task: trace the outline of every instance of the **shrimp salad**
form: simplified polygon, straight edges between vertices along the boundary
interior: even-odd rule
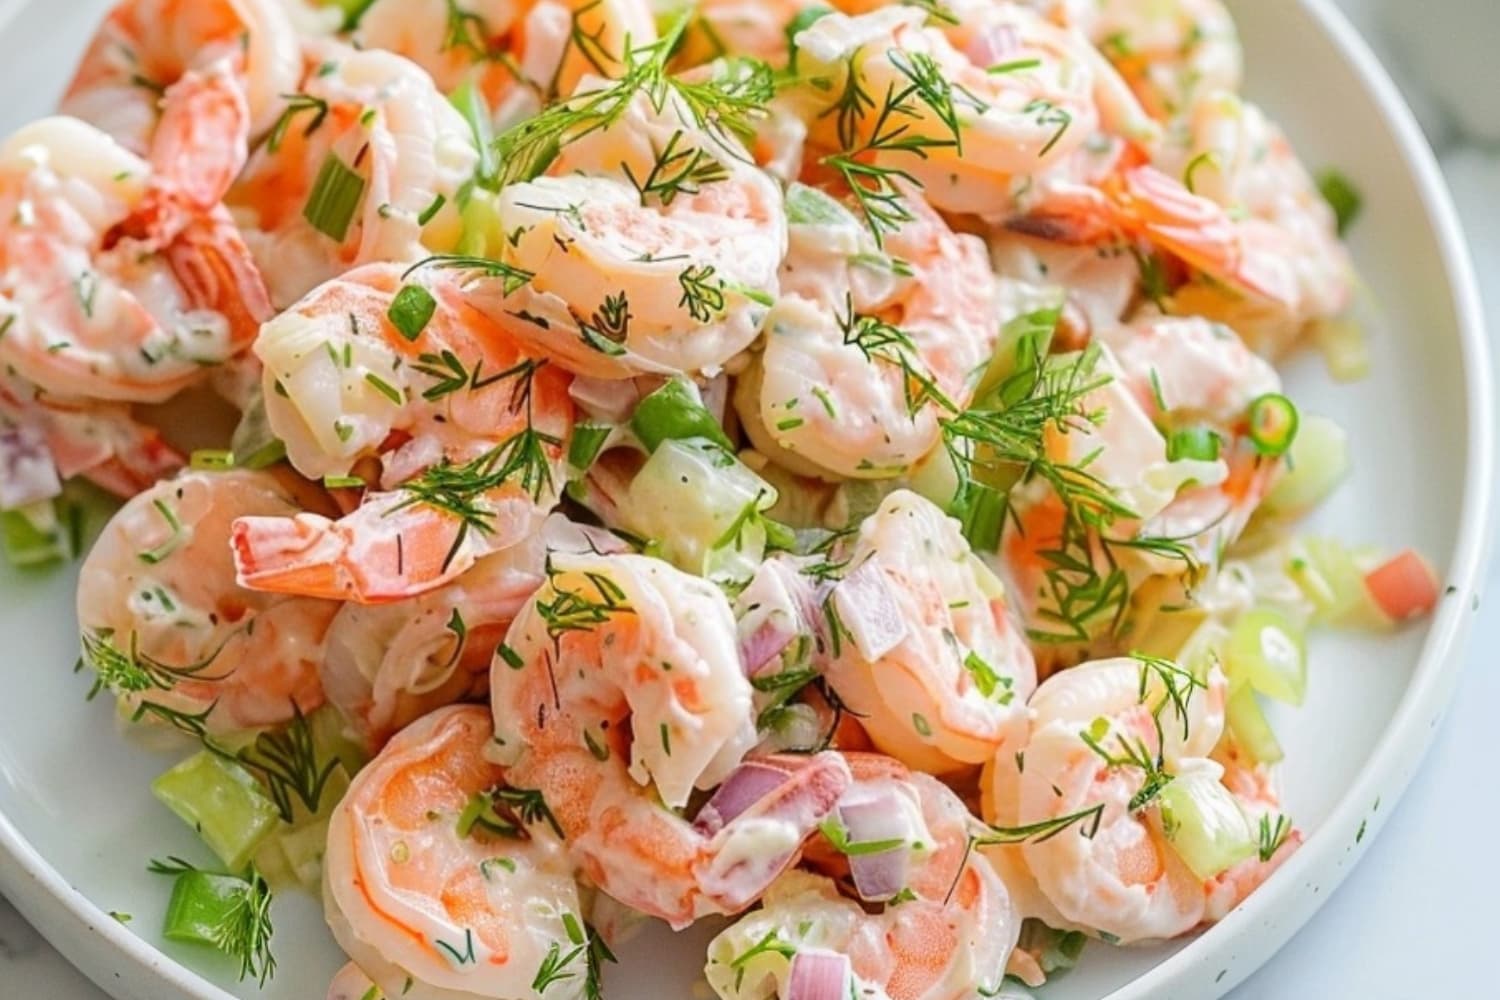
[[[1289,399],[1274,363],[1296,349],[1321,348],[1333,378],[1356,379],[1370,362],[1358,325],[1359,288],[1342,237],[1361,205],[1349,180],[1305,168],[1276,124],[1241,94],[1241,47],[1221,0],[168,0],[122,0],[97,29],[58,110],[0,142],[0,526],[9,559],[28,567],[83,556],[77,607],[88,696],[114,698],[124,730],[176,755],[151,790],[201,844],[148,861],[170,897],[163,934],[263,985],[274,974],[273,895],[317,893],[348,964],[329,998],[595,1000],[642,922],[713,926],[699,988],[726,1000],[971,1000],[1040,986],[1091,952],[1187,936],[1230,913],[1308,836],[1282,804],[1275,718],[1304,699],[1309,629],[1395,629],[1439,602],[1439,578],[1420,555],[1305,534],[1296,527],[1348,470],[1345,431]]]

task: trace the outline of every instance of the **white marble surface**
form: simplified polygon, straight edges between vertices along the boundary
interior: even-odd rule
[[[1492,995],[1495,900],[1500,899],[1500,869],[1486,853],[1500,820],[1500,801],[1494,776],[1495,712],[1500,703],[1500,672],[1492,668],[1490,651],[1500,647],[1500,599],[1481,610],[1455,703],[1410,791],[1355,873],[1303,931],[1266,966],[1230,995],[1233,1000],[1326,996],[1389,1000],[1431,996],[1459,1000]],[[1340,0],[1371,37],[1412,99],[1440,155],[1470,237],[1486,298],[1492,330],[1500,331],[1500,63],[1491,50],[1500,37],[1500,0],[1435,0],[1414,6],[1403,0]],[[106,1000],[0,898],[0,998],[46,997],[50,1000]],[[1499,560],[1490,574],[1491,592],[1500,593]],[[1455,52],[1468,52],[1466,65],[1456,68]]]

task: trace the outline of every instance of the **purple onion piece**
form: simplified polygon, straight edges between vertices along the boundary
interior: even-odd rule
[[[741,764],[720,786],[700,811],[693,824],[695,831],[705,836],[713,836],[738,817],[787,782],[791,776],[784,770],[771,765],[752,761]]]
[[[835,588],[833,594],[841,621],[861,655],[868,661],[878,660],[896,647],[907,636],[907,627],[895,590],[883,571],[873,561],[867,561],[844,578]]]
[[[808,949],[799,952],[792,958],[787,990],[784,1000],[848,1000],[852,975],[850,959],[845,955],[823,950]]]

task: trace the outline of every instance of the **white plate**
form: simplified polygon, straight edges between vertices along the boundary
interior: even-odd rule
[[[1376,374],[1358,386],[1333,387],[1310,358],[1291,366],[1291,391],[1307,408],[1334,416],[1351,431],[1355,468],[1352,480],[1319,515],[1316,526],[1354,541],[1417,546],[1434,558],[1451,588],[1432,623],[1391,637],[1317,636],[1307,704],[1275,718],[1287,750],[1288,809],[1313,837],[1276,877],[1219,925],[1189,941],[1163,948],[1117,951],[1091,945],[1084,964],[1044,993],[1049,998],[1207,997],[1227,991],[1284,943],[1348,873],[1405,788],[1450,697],[1486,551],[1493,419],[1488,366],[1477,298],[1455,217],[1433,160],[1396,91],[1347,23],[1321,0],[1239,0],[1233,3],[1247,47],[1251,94],[1283,122],[1309,164],[1335,164],[1352,176],[1367,198],[1353,242],[1362,272],[1383,305],[1384,321],[1372,334]],[[55,945],[105,989],[129,1000],[223,1000],[256,992],[234,982],[228,967],[158,937],[168,886],[145,871],[147,859],[172,853],[202,856],[194,836],[152,800],[147,785],[172,759],[123,742],[106,703],[85,704],[88,680],[70,673],[76,654],[70,571],[24,577],[0,566],[0,665],[9,695],[0,700],[0,887]],[[107,0],[0,0],[0,130],[48,111]],[[294,1000],[319,998],[340,959],[312,899],[286,893],[275,909],[280,972],[263,995]],[[609,977],[609,996],[621,1000],[688,998],[702,960],[703,930],[674,939],[665,930],[633,945]],[[111,919],[110,910],[134,915],[128,926]]]

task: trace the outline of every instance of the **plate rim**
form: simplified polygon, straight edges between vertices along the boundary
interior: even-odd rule
[[[1481,296],[1466,237],[1436,158],[1405,98],[1363,37],[1332,0],[1296,0],[1374,99],[1434,233],[1457,327],[1468,420],[1465,477],[1455,549],[1449,561],[1448,585],[1457,589],[1441,605],[1418,657],[1412,678],[1383,737],[1322,824],[1266,885],[1286,884],[1320,871],[1319,894],[1259,891],[1192,942],[1129,983],[1108,994],[1106,1000],[1147,1000],[1180,985],[1195,966],[1222,964],[1225,971],[1211,989],[1224,994],[1260,967],[1303,926],[1355,867],[1400,800],[1426,754],[1464,666],[1462,655],[1475,615],[1468,609],[1479,593],[1494,537],[1494,379]],[[130,984],[116,968],[112,985],[104,974],[113,958],[127,959],[154,978],[156,987],[167,986],[192,1000],[237,1000],[231,995],[120,924],[66,879],[0,811],[0,891],[73,964],[105,991]],[[1241,962],[1231,951],[1248,929],[1276,909],[1290,915],[1263,934],[1260,958]],[[1354,848],[1352,863],[1335,867],[1329,863],[1358,819],[1373,826]],[[26,6],[24,0],[0,3],[0,30],[4,30]],[[1366,804],[1379,786],[1382,809],[1366,815]]]

